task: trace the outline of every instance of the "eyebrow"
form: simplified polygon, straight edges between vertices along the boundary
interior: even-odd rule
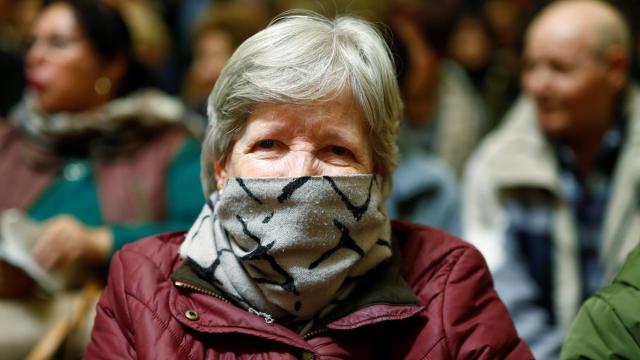
[[[341,124],[334,124],[330,126],[323,123],[315,128],[312,133],[323,136],[327,136],[326,134],[346,144],[358,145],[358,142],[351,141],[349,137],[344,137],[344,131],[345,125],[351,125],[351,129],[356,130],[360,130],[359,126],[351,123],[345,119],[353,117],[353,109],[349,109],[338,113],[339,118],[346,120]],[[272,116],[258,116],[250,120],[259,123],[268,124],[267,131],[261,131],[260,134],[273,135],[278,135],[279,133],[288,131],[291,126],[288,118],[272,114]],[[366,128],[368,128],[365,122],[364,141],[368,139]],[[304,122],[305,118],[298,118],[297,121]]]
[[[323,126],[320,131],[320,136],[324,138],[330,138],[332,143],[349,148],[352,152],[364,155],[372,150],[369,140],[368,132],[364,132],[362,137],[357,137],[354,141],[354,137],[346,136],[345,132],[340,130],[343,128],[337,124],[332,126]],[[351,128],[358,131],[360,129],[356,126]],[[359,135],[359,132],[354,133]]]

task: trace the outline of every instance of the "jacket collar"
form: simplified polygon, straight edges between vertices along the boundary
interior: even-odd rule
[[[508,115],[503,126],[495,133],[491,135],[492,155],[487,163],[489,172],[493,177],[499,189],[523,187],[545,189],[555,192],[559,187],[559,178],[557,170],[557,161],[553,155],[553,149],[551,145],[546,139],[537,125],[534,106],[531,100],[525,97],[520,97]]]
[[[559,165],[553,146],[544,135],[537,124],[533,102],[525,96],[521,96],[507,115],[503,126],[491,136],[491,151],[492,155],[487,163],[490,172],[495,178],[498,189],[521,188],[541,188],[557,194],[560,186]],[[622,149],[637,149],[633,151],[640,151],[640,93],[637,87],[631,85],[627,90],[624,106],[628,117],[627,138]]]

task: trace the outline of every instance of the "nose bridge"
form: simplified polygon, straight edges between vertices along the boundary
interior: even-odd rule
[[[290,153],[292,159],[289,167],[287,176],[293,177],[308,176],[315,176],[319,175],[319,171],[315,157],[313,152],[308,150],[297,150]]]

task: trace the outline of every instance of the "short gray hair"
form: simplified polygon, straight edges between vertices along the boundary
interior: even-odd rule
[[[350,90],[363,113],[368,126],[375,164],[380,170],[387,186],[391,184],[391,176],[397,164],[396,136],[403,109],[390,51],[380,33],[366,21],[348,16],[341,16],[331,20],[312,12],[286,12],[274,20],[268,27],[254,35],[241,44],[226,64],[208,100],[208,113],[209,123],[203,145],[201,178],[204,191],[207,196],[215,189],[214,161],[225,161],[234,143],[244,130],[251,110],[257,103],[305,103],[332,99],[344,90]]]

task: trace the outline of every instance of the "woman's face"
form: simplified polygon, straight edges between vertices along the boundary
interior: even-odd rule
[[[95,83],[98,78],[104,75],[104,66],[93,50],[92,46],[81,30],[70,7],[66,4],[58,3],[46,8],[35,21],[33,32],[33,44],[27,53],[26,62],[26,73],[29,86],[34,93],[40,110],[51,113],[61,111],[76,112],[86,110],[98,105],[107,100],[104,95],[98,95],[94,89]]]
[[[221,189],[226,179],[234,177],[289,177],[331,175],[342,175],[372,173],[374,169],[372,150],[363,113],[350,96],[339,96],[335,99],[327,102],[302,105],[263,103],[256,106],[249,117],[244,132],[234,144],[225,164],[215,164],[217,185]]]
[[[221,30],[213,30],[201,36],[195,44],[195,48],[194,59],[190,68],[189,79],[192,84],[195,98],[199,101],[205,101],[210,93],[224,66],[233,53],[234,49],[233,41],[230,35]]]

